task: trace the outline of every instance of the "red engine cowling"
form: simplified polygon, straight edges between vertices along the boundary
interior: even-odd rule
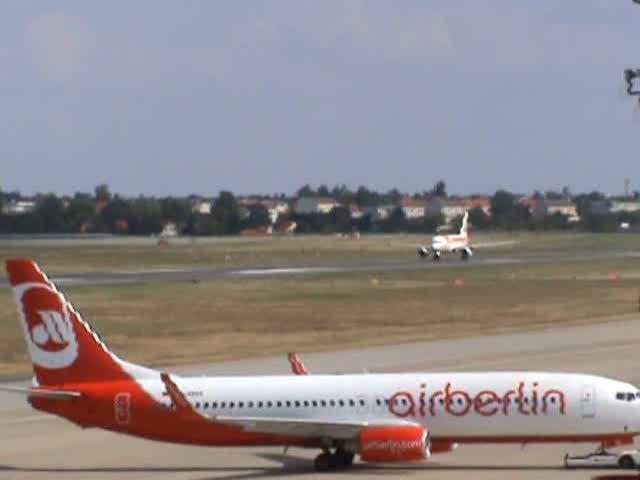
[[[403,426],[374,427],[361,430],[359,441],[359,453],[362,460],[368,462],[418,461],[430,457],[430,442],[427,429],[419,425],[412,426]]]

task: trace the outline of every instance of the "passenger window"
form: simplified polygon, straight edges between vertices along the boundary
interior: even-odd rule
[[[309,402],[305,400],[303,403],[304,408],[305,407],[308,407],[309,406]]]
[[[313,400],[312,402],[312,406],[315,407],[317,407],[317,401]]]
[[[555,404],[556,402],[556,401],[555,397],[551,396],[550,399],[550,403]]]
[[[257,405],[258,408],[262,408],[263,406],[263,402],[261,401],[259,401]]]
[[[277,401],[277,407],[281,407],[282,406],[282,402],[281,401]]]
[[[353,406],[354,408],[355,404],[354,400],[349,400],[349,404],[352,408]]]
[[[341,398],[339,401],[339,406],[343,407],[344,406],[344,402]]]
[[[207,402],[204,403],[204,408],[207,409],[209,408],[209,403]]]
[[[254,404],[254,402],[248,402],[248,408],[253,408]]]
[[[235,404],[234,402],[230,402],[229,404],[229,408],[234,408]]]
[[[381,400],[380,399],[376,399],[376,405],[381,406],[382,404]]]
[[[295,407],[300,407],[300,403],[299,401],[295,401],[294,403]]]
[[[221,402],[220,406],[221,408],[225,408],[226,406],[226,402]]]
[[[286,406],[287,407],[291,407],[291,401],[287,401],[285,402]]]
[[[326,402],[325,400],[321,400],[320,403],[322,407],[326,407]]]
[[[329,402],[330,406],[333,406],[331,407],[335,406],[335,402],[334,400],[330,400]]]
[[[196,402],[195,404],[195,408],[198,409],[200,409],[200,402]]]
[[[238,408],[243,408],[244,404],[243,402],[239,402],[238,404]]]
[[[213,409],[217,408],[217,402],[212,402],[212,405],[211,403],[212,408],[215,408]]]
[[[359,402],[361,406],[365,406],[365,401],[361,399],[360,401],[359,399]]]
[[[266,404],[266,405],[268,408],[272,407],[272,403],[271,401],[267,401]]]

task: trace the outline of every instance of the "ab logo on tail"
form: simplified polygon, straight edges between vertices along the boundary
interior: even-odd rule
[[[73,364],[78,355],[78,344],[74,330],[70,311],[60,293],[50,286],[42,283],[26,283],[15,287],[15,293],[19,302],[22,307],[21,311],[25,336],[30,350],[32,361],[35,365],[51,369],[58,369],[67,367]]]

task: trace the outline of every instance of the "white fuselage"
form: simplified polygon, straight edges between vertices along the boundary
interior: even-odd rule
[[[193,378],[176,378],[176,382],[196,409],[210,416],[265,417],[328,420],[372,421],[399,418],[426,426],[434,439],[443,439],[459,442],[483,442],[588,441],[600,435],[616,435],[640,432],[640,399],[634,386],[626,383],[592,375],[536,372],[502,372],[458,373],[426,373]],[[142,380],[140,385],[159,402],[168,402],[162,383],[152,380]]]
[[[432,239],[431,248],[432,251],[442,253],[450,253],[460,251],[469,247],[469,238],[467,234],[459,234],[455,235],[450,235],[444,236],[442,235],[436,236]]]

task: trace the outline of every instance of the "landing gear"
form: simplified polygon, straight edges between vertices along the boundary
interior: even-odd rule
[[[624,469],[632,469],[636,467],[635,463],[632,457],[628,455],[621,456],[618,462],[619,466]]]
[[[440,252],[438,251],[433,251],[432,257],[433,259],[433,261],[439,261],[441,258]]]
[[[317,456],[314,461],[314,467],[317,472],[326,472],[349,467],[353,464],[355,454],[339,448],[333,453],[326,451]]]
[[[333,463],[331,460],[331,454],[327,452],[323,452],[315,458],[314,463],[314,467],[316,471],[321,472],[327,472],[333,469],[332,465]]]
[[[469,260],[470,256],[468,251],[466,250],[462,250],[461,254],[461,258],[464,262],[465,261]]]
[[[354,453],[338,448],[334,454],[335,459],[339,467],[350,467],[353,463],[355,455]]]

